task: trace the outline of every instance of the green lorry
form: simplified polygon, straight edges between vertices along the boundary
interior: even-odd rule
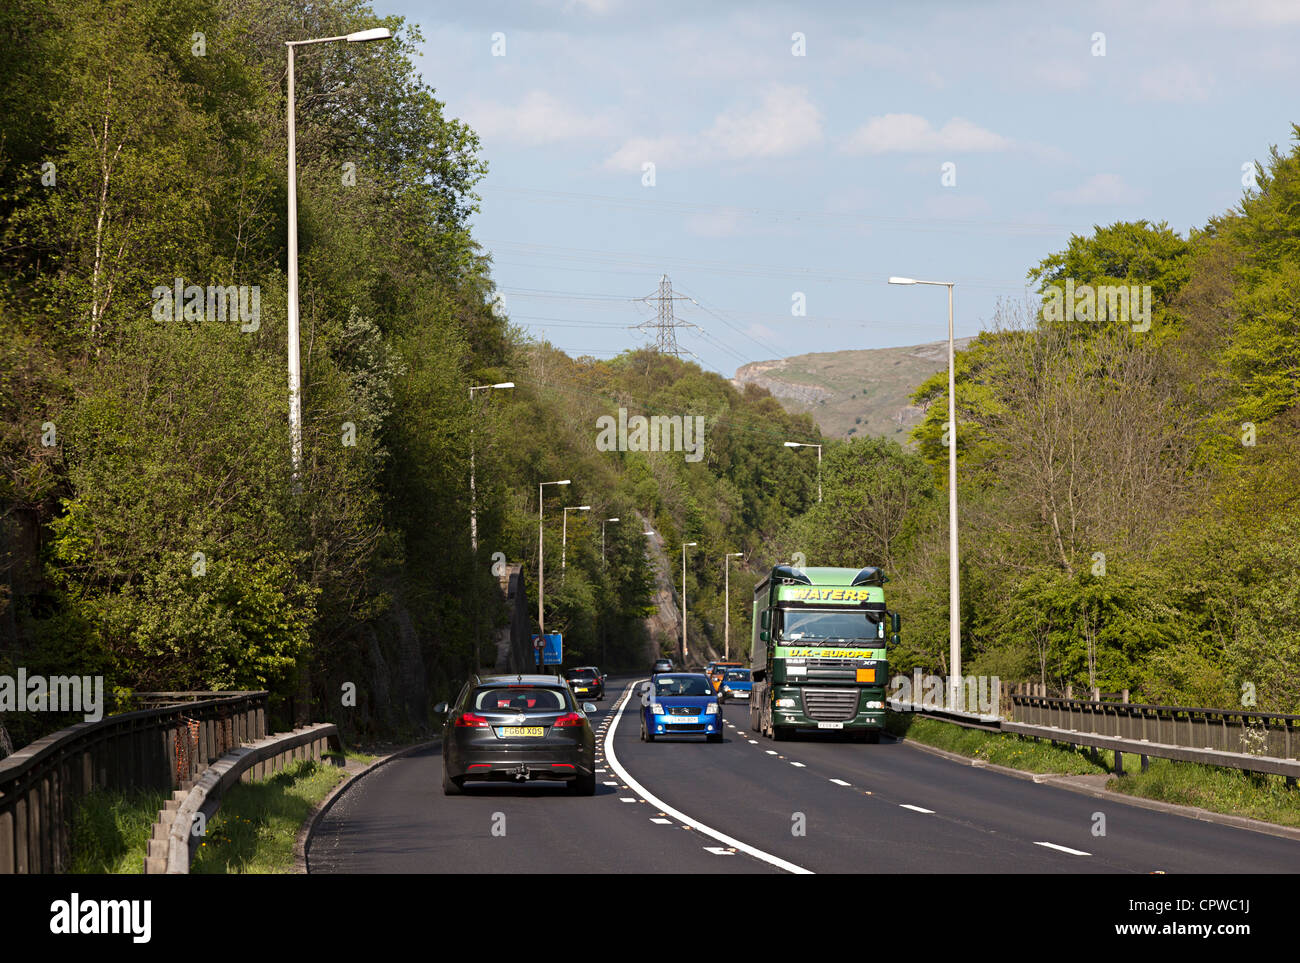
[[[799,729],[842,730],[859,741],[878,742],[884,723],[888,677],[886,621],[892,621],[890,644],[897,644],[900,625],[898,613],[887,613],[883,585],[888,579],[879,568],[796,567],[779,565],[755,587],[753,615],[751,729],[777,740],[788,739]]]

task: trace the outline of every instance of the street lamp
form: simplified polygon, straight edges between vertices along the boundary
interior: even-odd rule
[[[601,528],[601,542],[602,570],[605,566],[605,525],[610,522],[617,523],[621,519],[617,517],[602,519]]]
[[[818,503],[822,501],[821,463],[822,459],[822,445],[816,444],[792,442],[786,441],[783,446],[790,448],[807,447],[812,447],[817,449],[818,457]]]
[[[539,535],[538,604],[539,640],[544,647],[545,642],[544,621],[544,530],[543,525],[544,487],[548,485],[570,485],[570,480],[555,481],[539,483]]]
[[[340,41],[361,42],[392,38],[388,28],[374,28],[341,36],[284,42],[288,49],[287,78],[288,121],[287,126],[288,180],[288,286],[287,329],[290,406],[291,452],[294,480],[298,481],[302,462],[299,324],[297,205],[296,188],[295,52],[295,47]]]
[[[890,284],[945,286],[948,290],[948,429],[950,561],[950,706],[956,709],[962,688],[961,673],[958,551],[958,528],[956,474],[957,463],[955,401],[955,383],[953,307],[953,289],[955,282],[924,281],[902,277],[889,277]]]
[[[696,541],[682,544],[682,653],[683,669],[685,669],[688,655],[686,613],[687,598],[686,591],[686,548],[697,546]]]
[[[724,638],[724,659],[729,660],[729,617],[730,613],[729,604],[729,561],[731,557],[743,557],[743,552],[724,554],[725,584],[725,591]]]
[[[563,514],[564,520],[562,542],[562,572],[566,569],[567,546],[567,514],[571,511],[589,511],[592,506],[567,507],[563,508]]]
[[[473,553],[477,556],[478,543],[477,538],[476,503],[475,464],[474,422],[471,421],[470,435],[471,439],[470,483],[471,501],[471,541]],[[515,387],[514,382],[506,382],[497,384],[469,387],[469,396],[472,404],[475,391],[498,389],[511,389]]]

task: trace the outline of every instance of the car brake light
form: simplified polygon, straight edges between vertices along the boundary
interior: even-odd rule
[[[554,727],[566,727],[581,726],[585,720],[583,716],[575,712],[570,712],[568,714],[558,717],[553,724]]]
[[[466,712],[458,716],[455,723],[456,727],[489,727],[488,719],[473,713]]]

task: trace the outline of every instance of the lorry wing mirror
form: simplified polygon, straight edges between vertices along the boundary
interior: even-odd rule
[[[760,640],[764,642],[770,641],[769,632],[765,631],[760,631]]]
[[[761,627],[768,630],[771,626],[771,614],[770,610],[764,610],[761,614]]]
[[[900,632],[901,622],[901,618],[898,612],[893,612],[891,615],[892,631],[895,635]]]

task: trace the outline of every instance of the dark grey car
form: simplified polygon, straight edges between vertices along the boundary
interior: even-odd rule
[[[549,675],[505,676],[471,677],[453,705],[440,704],[436,710],[447,714],[443,735],[443,788],[446,795],[459,795],[467,781],[565,781],[577,795],[595,794],[595,736],[585,713],[596,710],[590,702],[579,706],[565,681]]]

